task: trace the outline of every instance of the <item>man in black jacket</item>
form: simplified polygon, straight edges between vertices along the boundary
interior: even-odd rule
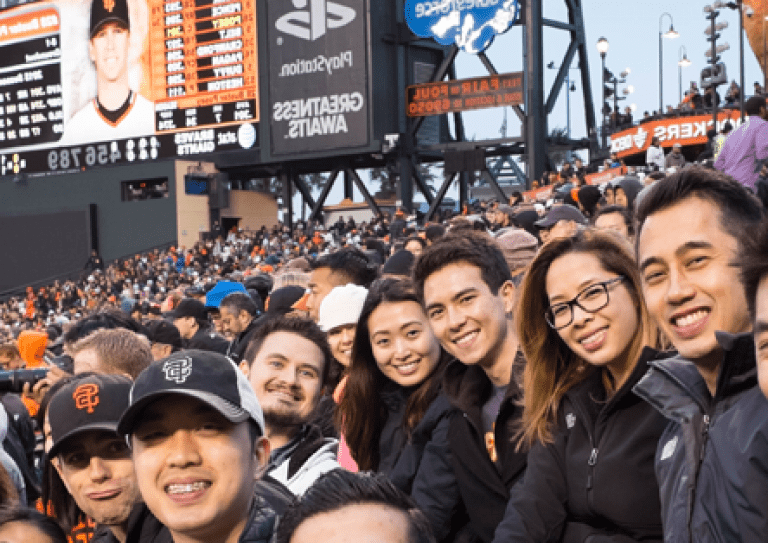
[[[637,259],[643,279],[643,293],[651,314],[662,333],[680,354],[670,359],[651,362],[650,372],[635,386],[635,391],[670,420],[657,448],[655,467],[659,484],[665,541],[678,543],[695,542],[764,541],[768,523],[768,401],[759,390],[750,315],[744,289],[734,263],[743,240],[753,234],[764,215],[760,203],[742,185],[720,172],[694,167],[672,175],[654,185],[638,204]]]
[[[248,337],[259,324],[259,310],[252,298],[247,294],[240,292],[229,293],[221,302],[219,308],[222,329],[225,335],[234,337],[229,346],[227,354],[235,363],[241,363],[248,343]]]
[[[276,519],[276,508],[272,496],[261,491],[260,481],[269,453],[269,443],[264,434],[265,425],[262,410],[252,388],[241,371],[224,355],[200,350],[186,350],[154,363],[138,377],[131,391],[131,403],[120,419],[117,430],[130,441],[138,485],[147,507],[154,518],[167,528],[174,541],[196,542],[229,541],[268,543],[272,536]]]
[[[208,324],[204,303],[191,298],[183,298],[174,310],[165,315],[178,328],[184,342],[184,349],[200,349],[226,354],[229,347],[229,342],[216,334]]]
[[[444,390],[452,404],[460,410],[452,419],[449,432],[454,473],[469,517],[470,540],[490,542],[497,526],[503,517],[510,489],[525,471],[526,455],[516,450],[515,430],[521,414],[519,406],[520,390],[516,378],[524,363],[512,320],[515,288],[510,279],[510,272],[502,251],[492,238],[482,233],[463,231],[459,234],[447,235],[426,249],[415,263],[414,276],[417,290],[433,330],[444,348],[457,359],[446,368]]]

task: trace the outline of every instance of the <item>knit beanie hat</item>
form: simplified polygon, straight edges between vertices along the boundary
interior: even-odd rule
[[[519,229],[505,233],[495,239],[501,248],[511,272],[514,272],[527,266],[533,259],[536,255],[537,251],[538,243],[536,238],[525,230]]]
[[[369,291],[364,287],[350,283],[346,285],[333,288],[323,300],[319,309],[319,318],[318,325],[325,333],[337,327],[350,324],[356,324],[362,311],[363,305]]]

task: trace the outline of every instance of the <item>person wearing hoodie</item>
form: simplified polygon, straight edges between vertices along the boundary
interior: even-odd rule
[[[602,196],[598,187],[593,185],[584,185],[579,188],[577,194],[577,202],[579,207],[582,212],[588,219],[592,218],[597,210],[598,203]]]
[[[240,368],[248,379],[264,412],[266,434],[272,447],[265,473],[284,484],[295,495],[302,495],[321,474],[340,467],[337,461],[338,439],[324,437],[319,427],[310,423],[320,401],[333,358],[326,336],[314,322],[305,318],[281,316],[267,320],[255,328],[251,334]]]
[[[682,169],[686,165],[686,160],[682,152],[682,147],[680,143],[675,143],[671,152],[666,156],[665,161],[665,169],[668,170],[671,168],[678,170]]]
[[[616,184],[614,191],[614,204],[626,208],[634,215],[634,206],[635,200],[638,194],[644,187],[637,178],[631,177],[625,177]]]

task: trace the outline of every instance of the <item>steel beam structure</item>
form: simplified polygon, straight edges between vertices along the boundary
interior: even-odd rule
[[[407,28],[404,16],[404,0],[396,0],[391,3],[393,13],[389,37],[385,40],[396,52],[396,81],[391,82],[399,89],[396,106],[399,143],[388,153],[353,157],[347,156],[331,163],[334,169],[316,201],[298,173],[328,171],[328,160],[304,164],[289,163],[268,165],[284,182],[284,208],[293,207],[287,196],[296,188],[311,208],[310,220],[319,217],[329,193],[341,172],[344,176],[344,196],[351,198],[355,184],[372,210],[378,211],[377,204],[368,192],[356,170],[364,167],[387,166],[397,174],[397,201],[407,212],[412,212],[414,191],[419,190],[430,205],[429,217],[437,210],[452,182],[458,177],[460,207],[467,203],[469,184],[476,174],[467,172],[447,175],[437,193],[430,191],[417,171],[419,164],[438,161],[446,151],[465,151],[482,148],[487,157],[501,157],[513,166],[514,175],[527,186],[549,168],[548,150],[564,146],[570,149],[588,148],[592,157],[600,151],[589,72],[586,38],[581,0],[545,0],[549,2],[564,2],[567,13],[567,22],[543,17],[543,1],[526,1],[522,46],[525,70],[524,81],[524,104],[513,109],[521,123],[521,137],[507,137],[473,141],[466,140],[462,113],[453,114],[454,133],[448,142],[436,144],[419,144],[417,136],[425,118],[409,118],[406,114],[405,88],[412,80],[408,71],[414,57],[413,47],[436,47],[433,42],[415,37]],[[587,137],[554,142],[548,135],[548,117],[553,111],[562,90],[568,67],[572,66],[575,59],[580,72]],[[569,46],[558,63],[561,67],[549,92],[545,94],[544,83],[545,58],[544,51],[544,27],[568,33]],[[454,46],[445,51],[442,62],[435,68],[428,82],[456,79],[455,63],[460,49]],[[501,199],[504,193],[499,183],[499,170],[493,166],[480,171],[480,176]],[[478,56],[489,75],[496,75],[497,71],[491,59],[492,48]],[[514,155],[522,157],[527,164],[527,179],[513,159]]]

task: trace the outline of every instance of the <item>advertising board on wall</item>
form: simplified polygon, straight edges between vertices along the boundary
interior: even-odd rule
[[[650,145],[653,137],[658,137],[662,147],[669,148],[678,143],[683,146],[704,144],[708,141],[707,132],[713,128],[712,114],[702,114],[661,119],[642,123],[629,129],[615,133],[611,135],[611,152],[615,152],[620,159],[625,157],[640,153],[645,153]],[[722,130],[726,122],[729,122],[735,127],[740,125],[740,110],[726,110],[718,112],[718,132]]]
[[[406,90],[406,98],[407,116],[416,117],[488,108],[493,107],[518,105],[523,103],[523,72],[515,72],[506,74],[421,84],[409,86]]]
[[[264,115],[270,124],[271,155],[283,155],[367,146],[370,139],[368,61],[368,13],[366,0],[311,0],[302,2],[267,1],[267,38],[269,50],[269,111]]]
[[[0,174],[83,170],[91,167],[213,152],[221,150],[251,148],[257,145],[258,89],[256,18],[255,0],[42,0],[0,11],[0,122]]]

